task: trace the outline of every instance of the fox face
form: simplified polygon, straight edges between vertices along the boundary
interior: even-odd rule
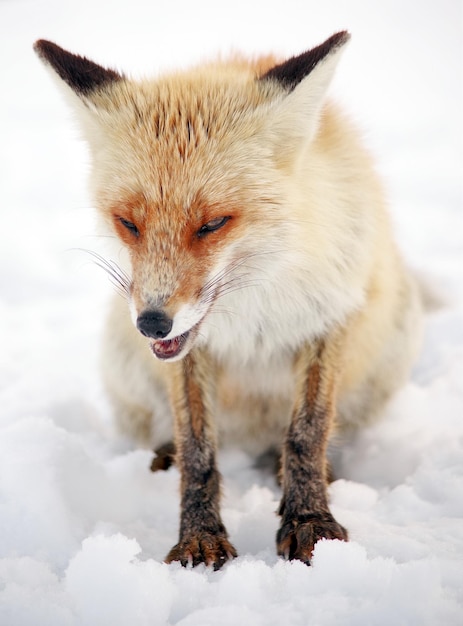
[[[110,214],[115,230],[130,252],[132,271],[132,278],[129,291],[132,313],[136,325],[142,334],[149,338],[154,355],[162,360],[179,358],[185,354],[194,343],[204,321],[217,302],[238,283],[242,284],[248,270],[247,262],[250,255],[246,240],[253,237],[242,237],[252,219],[232,203],[207,201],[199,194],[190,201],[185,199],[174,214],[159,202],[147,200],[145,194],[111,206]]]
[[[100,214],[130,254],[131,280],[126,284],[133,321],[140,332],[148,338],[153,353],[158,359],[174,361],[185,356],[195,344],[205,343],[225,328],[235,335],[243,314],[247,316],[244,343],[257,342],[267,305],[275,309],[273,319],[282,318],[277,303],[300,298],[300,286],[284,278],[297,253],[291,247],[297,222],[288,220],[288,207],[293,214],[301,198],[294,197],[299,158],[316,133],[323,98],[342,48],[348,38],[347,33],[339,33],[307,54],[310,58],[297,57],[280,66],[268,61],[245,66],[238,61],[211,65],[155,81],[133,81],[120,74],[65,51],[50,42],[38,42],[35,49],[71,90],[93,161],[91,184]],[[219,327],[212,313],[222,312]],[[306,326],[317,332],[317,320]],[[240,298],[236,299],[233,292],[240,287]],[[323,323],[330,317],[322,312]],[[296,325],[287,319],[288,328]]]

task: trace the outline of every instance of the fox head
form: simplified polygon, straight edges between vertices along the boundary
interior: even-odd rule
[[[288,194],[288,180],[296,172],[301,155],[315,136],[326,92],[341,52],[350,37],[347,32],[339,32],[319,46],[279,64],[268,60],[246,64],[238,59],[209,65],[155,80],[132,80],[124,75],[66,51],[51,42],[40,40],[34,46],[39,56],[54,72],[76,111],[92,156],[91,185],[97,206],[112,231],[129,251],[132,273],[128,290],[135,326],[148,338],[155,356],[166,361],[184,357],[196,342],[207,334],[205,322],[220,300],[242,286],[249,285],[260,271],[271,272],[288,228],[284,207]],[[267,259],[262,264],[262,241]]]

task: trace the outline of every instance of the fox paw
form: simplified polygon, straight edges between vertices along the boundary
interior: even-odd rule
[[[209,533],[203,533],[203,534],[187,538],[181,541],[171,549],[165,560],[168,564],[174,561],[179,561],[184,567],[189,566],[196,566],[203,563],[207,566],[212,566],[214,570],[218,570],[223,566],[225,562],[237,556],[236,550],[226,537],[216,535]]]
[[[151,471],[155,472],[158,471],[164,471],[170,468],[175,462],[175,458],[176,450],[174,442],[169,442],[155,449],[155,457],[154,457],[150,467]]]
[[[329,512],[303,515],[297,517],[283,522],[277,534],[277,549],[278,555],[290,560],[299,560],[309,565],[315,545],[320,539],[336,539],[348,541],[348,535],[347,530],[338,523]]]

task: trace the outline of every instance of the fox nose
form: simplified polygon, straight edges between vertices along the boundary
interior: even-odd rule
[[[173,325],[173,320],[171,319],[161,310],[154,309],[142,312],[137,319],[136,325],[138,329],[144,336],[156,339],[161,339],[167,336],[171,330]]]

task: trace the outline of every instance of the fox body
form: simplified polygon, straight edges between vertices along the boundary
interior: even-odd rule
[[[130,260],[127,274],[113,264],[106,264],[127,298],[115,298],[106,328],[103,372],[117,414],[124,427],[156,449],[175,441],[175,458],[181,473],[181,513],[179,541],[166,559],[217,566],[236,554],[220,517],[220,477],[216,462],[217,441],[233,441],[258,454],[273,446],[282,452],[280,526],[277,537],[277,553],[309,563],[315,542],[321,538],[347,539],[347,532],[330,514],[327,496],[326,447],[335,420],[343,428],[356,426],[371,418],[406,377],[417,348],[420,310],[418,292],[395,247],[382,192],[368,155],[348,121],[326,99],[326,92],[349,35],[342,31],[315,48],[280,64],[270,57],[247,63],[238,57],[152,80],[135,81],[43,40],[36,43],[37,54],[55,71],[75,107],[92,155],[91,185],[100,216]]]

